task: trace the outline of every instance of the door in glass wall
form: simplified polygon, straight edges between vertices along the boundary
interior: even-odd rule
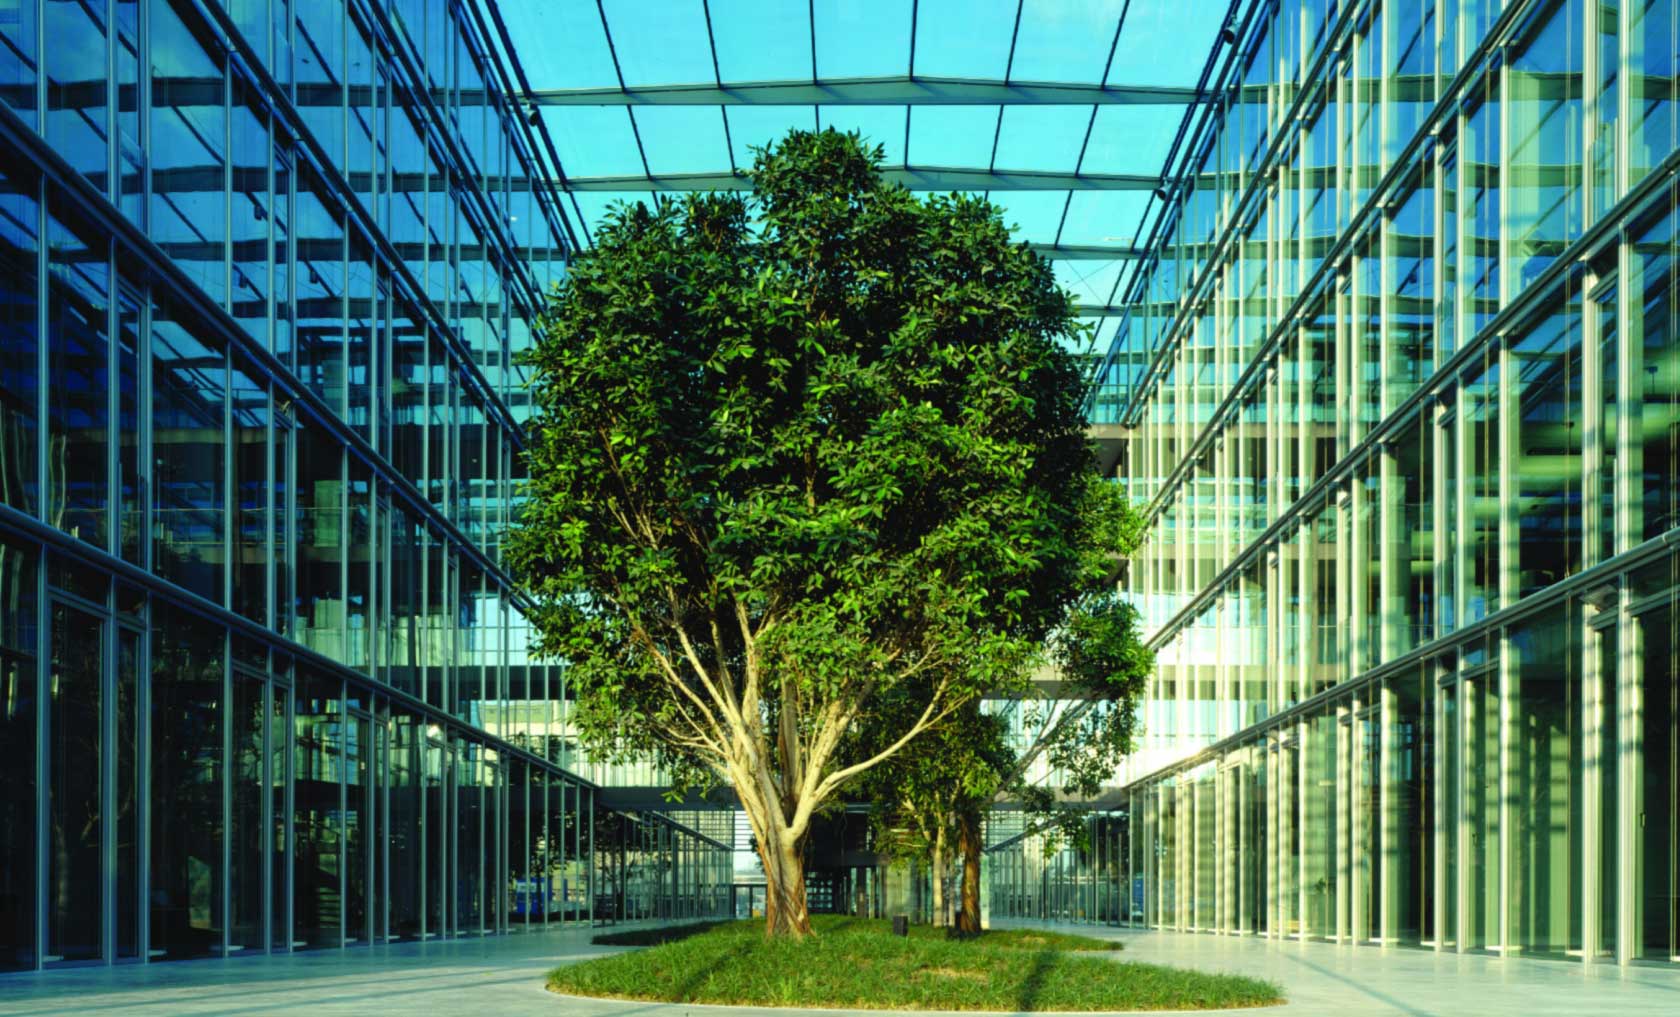
[[[1508,709],[1512,729],[1507,752],[1511,792],[1509,803],[1509,950],[1556,955],[1579,949],[1580,838],[1574,833],[1582,827],[1581,782],[1585,767],[1580,736],[1581,645],[1579,612],[1566,602],[1507,629]]]
[[[1302,881],[1305,935],[1319,939],[1334,939],[1337,935],[1339,868],[1341,837],[1338,802],[1338,757],[1342,735],[1334,706],[1324,706],[1319,709],[1305,732],[1304,764],[1300,837],[1303,865]]]
[[[1297,735],[1283,743],[1279,756],[1278,795],[1279,832],[1277,894],[1280,901],[1281,931],[1283,935],[1298,936],[1303,934],[1302,907],[1302,841],[1301,822],[1303,803],[1300,742]]]
[[[1589,829],[1586,836],[1597,838],[1597,865],[1588,878],[1596,879],[1597,921],[1594,949],[1598,959],[1615,959],[1620,931],[1622,870],[1620,850],[1622,745],[1620,732],[1622,728],[1618,628],[1614,623],[1590,632],[1590,652],[1596,660],[1597,672],[1588,709],[1594,712],[1594,721],[1585,726],[1595,734],[1597,796],[1596,831]]]
[[[1462,682],[1465,734],[1464,787],[1465,947],[1469,950],[1501,947],[1500,909],[1501,891],[1500,821],[1500,730],[1497,668],[1484,668]]]
[[[305,673],[297,690],[294,711],[295,720],[294,843],[294,947],[340,946],[343,942],[345,910],[343,882],[344,868],[343,810],[345,735],[341,681]]]
[[[0,740],[10,757],[5,781],[0,781],[0,970],[33,968],[36,962],[37,920],[35,900],[37,891],[36,842],[38,717],[38,646],[37,551],[0,540]],[[0,409],[0,430],[6,426],[10,410]]]
[[[1460,940],[1459,924],[1463,842],[1461,796],[1464,753],[1460,725],[1462,710],[1462,687],[1457,681],[1439,687],[1440,710],[1439,729],[1441,733],[1438,824],[1437,841],[1440,853],[1439,888],[1438,896],[1440,905],[1439,928],[1440,944],[1443,949],[1456,949]]]
[[[366,713],[352,712],[345,728],[345,806],[343,816],[345,943],[365,943],[371,941],[373,916],[371,876],[372,844],[379,842],[373,827],[374,774],[372,767],[372,718]]]
[[[43,958],[47,963],[98,960],[103,958],[104,883],[102,861],[102,688],[107,635],[104,618],[55,600],[51,608],[51,664],[47,726],[46,947]]]
[[[1634,785],[1634,870],[1631,877],[1635,888],[1632,957],[1640,959],[1672,961],[1680,952],[1676,936],[1680,907],[1680,872],[1676,872],[1680,854],[1676,828],[1677,700],[1677,645],[1677,621],[1680,615],[1671,604],[1643,614],[1637,619],[1640,649],[1637,734],[1639,754],[1632,770]]]
[[[1436,894],[1434,883],[1435,811],[1434,712],[1436,664],[1429,662],[1399,674],[1388,681],[1390,757],[1383,767],[1389,779],[1381,801],[1384,899],[1388,907],[1382,926],[1384,938],[1407,946],[1433,942]]]
[[[234,674],[230,722],[232,753],[230,761],[231,810],[228,835],[230,848],[231,951],[263,949],[265,941],[265,844],[268,832],[264,803],[265,788],[266,730],[269,713],[266,676],[239,668]]]
[[[1358,943],[1381,940],[1381,910],[1383,871],[1382,841],[1381,712],[1376,706],[1361,711],[1354,719],[1350,729],[1352,740],[1350,837],[1352,848],[1350,871],[1352,880],[1350,916],[1353,937]]]

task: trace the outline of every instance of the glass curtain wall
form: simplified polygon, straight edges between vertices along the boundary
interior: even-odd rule
[[[1138,272],[1116,348],[1156,351],[1122,418],[1130,428],[1116,477],[1143,502],[1153,526],[1121,584],[1141,612],[1161,665],[1143,707],[1151,735],[1115,779],[1140,816],[1141,922],[1178,929],[1208,928],[1202,857],[1247,854],[1211,883],[1219,931],[1242,930],[1248,883],[1228,872],[1264,871],[1265,934],[1624,963],[1680,958],[1672,618],[1680,413],[1676,296],[1676,4],[1530,0],[1500,5],[1371,2],[1351,14],[1289,0],[1262,8],[1244,32],[1207,129],[1191,143],[1191,167],[1162,233],[1161,261]],[[1224,820],[1207,842],[1194,783],[1207,768],[1236,773],[1254,754],[1265,760],[1263,831]],[[1240,681],[1219,683],[1212,727],[1182,715],[1195,675],[1240,675],[1260,644],[1274,663],[1268,708],[1255,712]],[[1255,246],[1264,248],[1275,291],[1263,315],[1206,314],[1208,301],[1239,299]],[[1200,373],[1209,345],[1246,357],[1232,372]],[[1230,534],[1221,520],[1261,520]]]

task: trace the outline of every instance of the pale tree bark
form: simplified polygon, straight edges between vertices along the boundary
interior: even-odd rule
[[[930,854],[930,872],[932,887],[932,924],[936,927],[944,927],[947,923],[945,891],[947,839],[946,827],[941,823],[933,838]]]

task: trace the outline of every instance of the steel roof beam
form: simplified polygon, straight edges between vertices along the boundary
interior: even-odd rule
[[[1050,259],[1072,261],[1139,260],[1143,258],[1144,252],[1135,248],[1127,247],[1113,247],[1097,245],[1078,245],[1039,243],[1030,243],[1031,249]]]
[[[569,106],[661,105],[1034,105],[1049,104],[1146,105],[1181,104],[1199,101],[1200,93],[1193,87],[1088,84],[929,77],[834,78],[817,81],[774,81],[625,88],[533,89],[525,98],[538,105]]]
[[[1047,191],[1070,190],[1114,191],[1151,191],[1162,183],[1157,175],[1082,174],[929,167],[889,167],[882,170],[883,179],[915,191]],[[572,177],[553,185],[560,189],[581,192],[748,190],[752,186],[745,173],[711,172],[678,174]]]

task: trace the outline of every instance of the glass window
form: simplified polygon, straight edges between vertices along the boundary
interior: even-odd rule
[[[1483,366],[1465,377],[1460,400],[1464,474],[1461,486],[1465,540],[1463,569],[1463,621],[1467,623],[1485,616],[1500,607],[1500,525],[1501,513],[1499,481],[1500,454],[1498,401],[1499,369],[1497,348],[1490,348],[1483,356]]]
[[[104,905],[102,853],[103,789],[102,689],[106,632],[102,617],[56,601],[51,608],[52,653],[47,716],[47,878],[46,957],[59,961],[97,960],[103,958],[102,919]]]
[[[197,15],[184,19],[175,7],[182,0],[159,0],[152,5],[150,53],[152,85],[151,118],[152,193],[148,234],[218,305],[227,301],[225,183],[226,143],[224,77],[219,44],[195,34]]]
[[[266,386],[241,357],[233,360],[229,383],[230,455],[233,471],[234,516],[232,529],[233,541],[232,607],[245,617],[264,625],[268,624],[268,550],[272,543],[268,528],[277,522],[283,529],[284,519],[270,506],[272,488],[269,479],[269,394]]]
[[[1672,212],[1636,237],[1632,245],[1632,276],[1628,279],[1630,312],[1628,345],[1631,385],[1640,395],[1630,400],[1636,436],[1633,461],[1629,466],[1641,499],[1628,507],[1635,517],[1632,527],[1634,542],[1660,535],[1680,523],[1680,442],[1675,439],[1680,423],[1680,313],[1680,303],[1676,299],[1675,241],[1676,214]]]
[[[1389,897],[1393,910],[1383,935],[1395,937],[1402,945],[1418,945],[1434,938],[1434,851],[1435,809],[1434,716],[1435,672],[1432,664],[1412,668],[1388,681],[1393,709],[1390,720],[1391,754],[1388,767],[1389,792],[1382,797],[1388,808],[1384,820],[1385,878],[1393,882]]]
[[[45,0],[43,34],[52,43],[46,56],[47,90],[46,140],[75,169],[81,172],[102,192],[105,188],[107,176],[108,73],[107,66],[106,6],[74,0]],[[16,37],[8,34],[7,42]]]
[[[36,891],[36,824],[38,720],[37,657],[37,550],[0,539],[0,740],[10,757],[7,780],[0,782],[0,860],[0,902],[0,969],[29,969],[36,961],[36,916],[33,902]]]
[[[342,680],[302,670],[295,698],[293,865],[294,946],[305,948],[342,945],[343,935],[343,786],[345,774],[345,722]]]
[[[1517,454],[1512,465],[1517,487],[1517,568],[1519,597],[1542,589],[1580,570],[1583,558],[1582,501],[1582,342],[1578,293],[1572,289],[1568,302],[1512,340],[1512,365],[1518,391]]]
[[[1465,339],[1477,333],[1500,308],[1500,192],[1502,175],[1500,141],[1501,105],[1498,94],[1498,74],[1493,74],[1481,83],[1482,101],[1464,122],[1461,196],[1465,297],[1468,301]]]
[[[306,418],[296,433],[297,479],[295,524],[297,567],[294,638],[313,649],[337,660],[343,657],[342,635],[344,628],[344,514],[345,490],[343,445],[322,425]]]
[[[300,167],[297,184],[295,227],[296,236],[295,323],[296,371],[300,381],[323,399],[336,414],[345,415],[346,375],[344,341],[345,317],[343,298],[345,287],[344,230],[338,213],[313,172]]]
[[[224,533],[226,502],[224,471],[224,418],[227,396],[227,359],[220,343],[195,334],[204,328],[175,305],[161,301],[155,307],[152,332],[153,488],[154,572],[215,603],[223,601]]]
[[[1582,128],[1584,28],[1584,0],[1566,0],[1557,4],[1521,46],[1509,65],[1506,105],[1511,137],[1504,196],[1510,236],[1512,296],[1520,292],[1561,254],[1566,244],[1579,236],[1584,226],[1583,194],[1584,140]]]
[[[234,673],[229,714],[232,754],[229,761],[231,811],[229,817],[228,840],[231,863],[230,884],[230,952],[262,949],[264,945],[266,819],[264,809],[264,769],[267,752],[265,738],[269,714],[266,675],[241,668]]]
[[[1676,101],[1676,89],[1680,87],[1680,47],[1676,43],[1676,33],[1680,12],[1671,0],[1623,0],[1628,12],[1628,87],[1631,94],[1629,171],[1630,183],[1639,181],[1676,150],[1680,137],[1676,124],[1680,103]]]
[[[0,172],[0,448],[0,502],[31,516],[36,513],[38,498],[38,423],[40,416],[37,255],[39,244],[38,180],[33,176]]]
[[[12,4],[8,18],[0,19],[0,97],[30,126],[36,126],[36,85],[38,69],[38,56],[36,49],[37,22],[39,5],[28,1]]]
[[[89,241],[99,233],[72,219],[58,205],[54,191],[53,218],[49,218],[47,233],[50,261],[49,302],[48,387],[49,477],[48,522],[102,549],[107,546],[109,494],[109,369],[106,320],[110,286],[108,241]]]
[[[255,89],[242,77],[235,77],[231,119],[232,191],[229,202],[232,273],[229,308],[234,317],[262,346],[269,346],[270,309],[268,296],[271,291],[270,271],[269,230],[274,217],[269,178],[269,166],[272,149],[266,117],[256,107]]]
[[[1385,227],[1387,281],[1382,287],[1386,296],[1382,319],[1388,333],[1388,351],[1383,375],[1389,408],[1399,405],[1433,370],[1434,355],[1435,231],[1433,174],[1426,170],[1414,179],[1413,187],[1402,199]]]
[[[133,564],[144,564],[146,554],[145,491],[143,480],[146,472],[141,459],[142,424],[141,419],[141,349],[142,312],[145,304],[143,292],[125,281],[117,289],[117,370],[118,542],[120,556]]]
[[[171,959],[220,953],[224,944],[223,835],[223,755],[225,632],[219,625],[154,598],[152,635],[151,760],[150,945],[155,957]]]

